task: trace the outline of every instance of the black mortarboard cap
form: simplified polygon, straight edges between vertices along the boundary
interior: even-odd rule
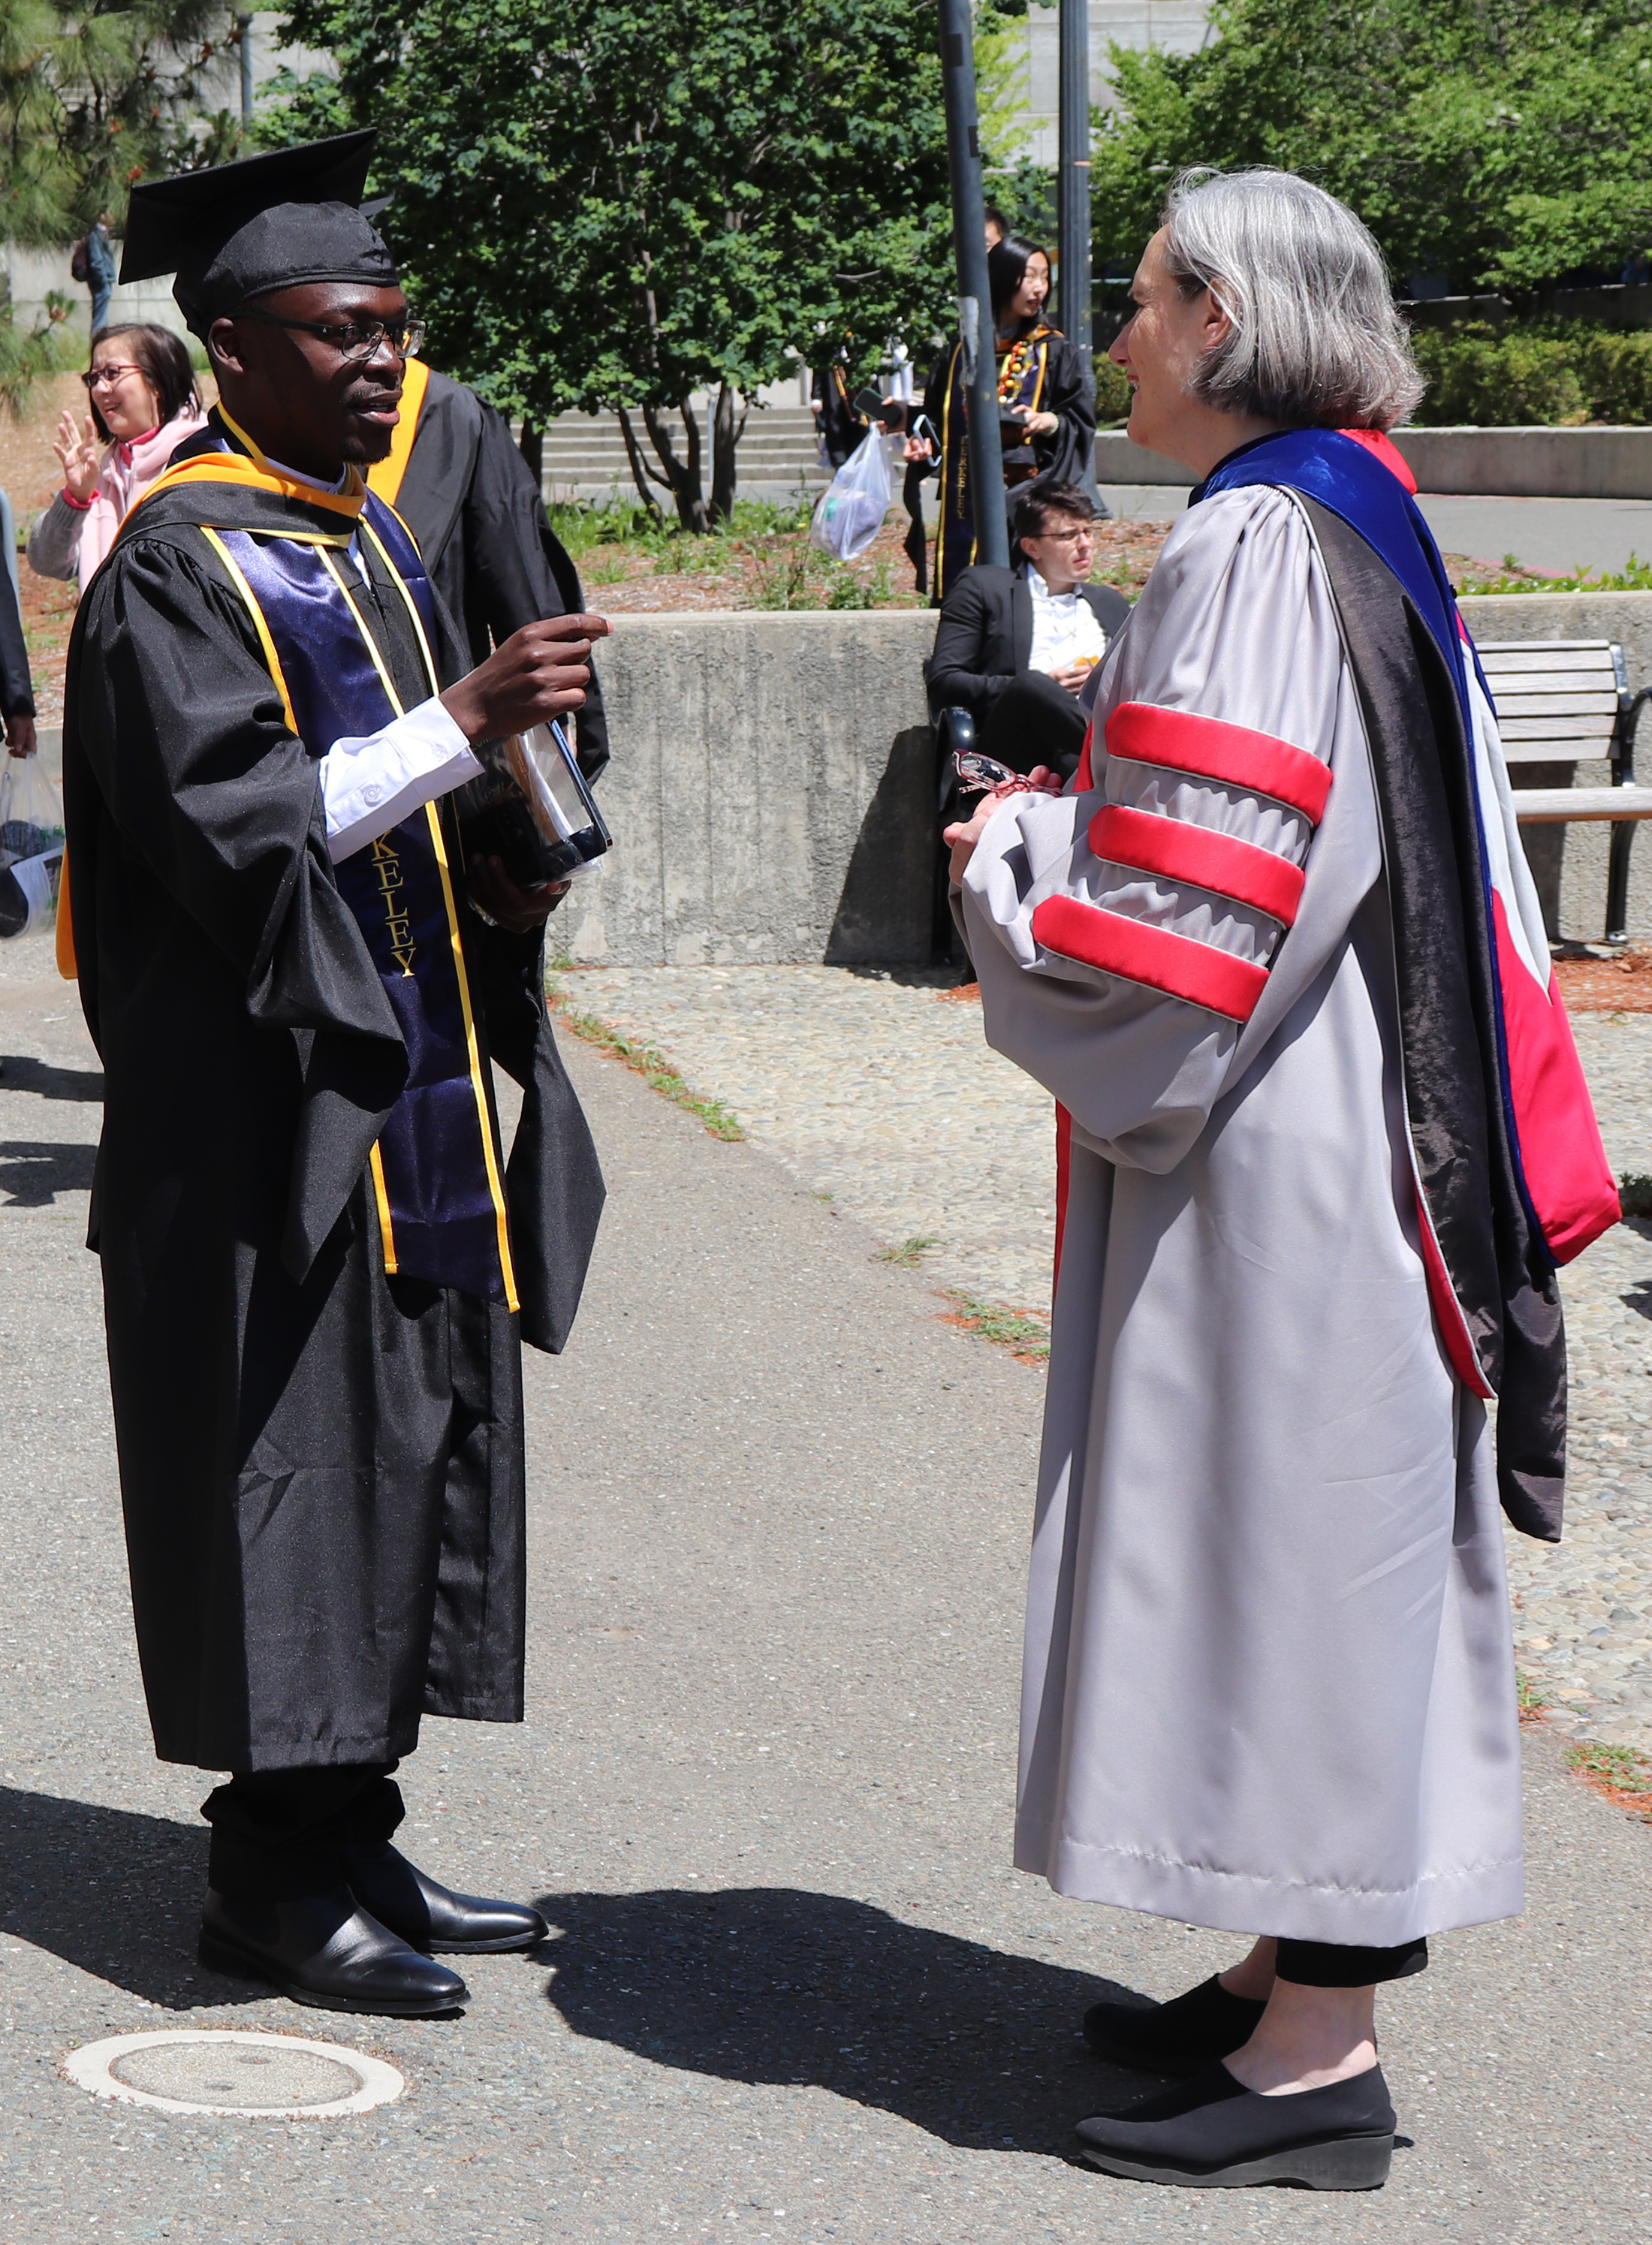
[[[132,190],[119,277],[124,283],[174,273],[173,294],[192,330],[203,338],[211,323],[264,291],[323,281],[358,281],[377,288],[394,285],[397,276],[391,254],[358,207],[377,135],[369,128],[137,186]]]

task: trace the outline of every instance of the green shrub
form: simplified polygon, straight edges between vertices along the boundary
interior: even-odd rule
[[[1417,329],[1411,336],[1417,361],[1431,386],[1414,417],[1416,425],[1574,426],[1592,423],[1652,424],[1652,330],[1626,331],[1551,318],[1499,325],[1482,321]]]
[[[1096,411],[1098,426],[1104,427],[1126,420],[1131,409],[1131,393],[1128,382],[1122,370],[1103,354],[1098,353],[1095,359]]]

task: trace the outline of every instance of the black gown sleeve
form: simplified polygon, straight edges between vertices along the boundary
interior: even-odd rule
[[[955,346],[949,343],[930,370],[922,397],[921,410],[931,424],[932,456],[928,461],[914,465],[911,471],[922,478],[936,473],[940,466],[940,451],[944,419],[948,383],[951,369]]]
[[[1055,433],[1034,439],[1040,475],[1051,480],[1081,485],[1093,467],[1096,424],[1093,397],[1087,390],[1078,351],[1066,337],[1058,336],[1051,339],[1046,387],[1040,410],[1057,414],[1060,425]]]
[[[76,618],[65,765],[72,914],[82,1002],[94,1041],[99,1041],[98,899],[106,881],[127,899],[149,894],[148,921],[179,912],[203,933],[257,1026],[299,1032],[305,1052],[304,1089],[293,1157],[283,1260],[301,1278],[349,1197],[407,1074],[401,1032],[355,917],[337,889],[327,845],[316,754],[290,730],[244,607],[181,531],[175,539],[129,538],[95,580]]]
[[[1013,682],[1013,673],[994,674],[982,668],[989,627],[985,597],[973,569],[962,573],[947,593],[940,608],[933,652],[925,669],[932,709],[961,705],[981,717]]]
[[[0,564],[0,711],[6,718],[36,715],[24,634],[17,595],[8,570]]]
[[[583,593],[574,561],[552,531],[534,477],[500,414],[484,404],[479,446],[464,510],[466,625],[476,646],[484,630],[496,646],[529,621],[584,610]],[[594,779],[609,762],[608,741],[599,681],[595,664],[584,705],[577,713],[577,758],[587,780]]]

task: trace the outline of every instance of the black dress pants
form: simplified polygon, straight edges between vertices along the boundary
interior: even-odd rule
[[[1023,775],[1043,763],[1066,781],[1076,770],[1089,719],[1077,698],[1043,673],[1029,671],[1013,681],[991,705],[977,732],[977,749]]]
[[[281,1900],[325,1892],[346,1882],[343,1849],[389,1841],[405,1814],[392,1762],[386,1765],[337,1765],[262,1773],[238,1773],[211,1794],[201,1811],[212,1826],[207,1883],[220,1893],[240,1899]]]
[[[1409,1977],[1425,1970],[1428,1963],[1427,1941],[1421,1937],[1393,1948],[1351,1946],[1280,1938],[1275,1967],[1277,1977],[1295,1984],[1320,1987],[1358,1987]]]

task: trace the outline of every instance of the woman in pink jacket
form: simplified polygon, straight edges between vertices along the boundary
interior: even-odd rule
[[[123,516],[161,473],[176,447],[205,424],[187,347],[180,337],[158,324],[135,324],[101,329],[92,338],[91,367],[82,378],[87,386],[89,413],[82,424],[65,410],[52,448],[64,470],[64,488],[36,524],[28,546],[29,565],[43,576],[78,580],[84,588],[108,553]]]

